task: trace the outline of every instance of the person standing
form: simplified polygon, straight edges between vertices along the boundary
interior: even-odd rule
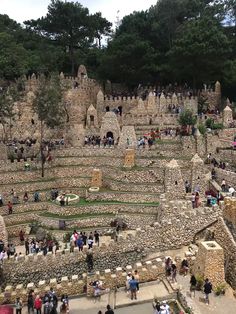
[[[42,301],[39,295],[38,294],[34,302],[34,307],[36,311],[36,314],[41,314],[42,302]]]
[[[208,278],[207,277],[205,281],[204,288],[205,300],[206,304],[210,305],[209,304],[209,295],[212,291],[212,285]]]
[[[107,312],[106,310],[105,314],[114,314],[114,311],[112,310],[110,305],[107,305]]]
[[[135,270],[134,273],[134,277],[137,283],[137,292],[139,292],[139,275],[137,270]]]
[[[136,299],[137,299],[137,293],[136,295],[137,289],[137,282],[134,277],[133,275],[132,278],[129,282],[130,289],[131,293],[131,300]]]
[[[21,314],[22,312],[23,303],[22,302],[20,298],[21,297],[17,297],[15,306],[16,308],[16,314]]]
[[[98,247],[99,245],[100,236],[99,233],[97,231],[94,232],[95,244],[97,244]]]
[[[13,210],[13,206],[10,200],[7,205],[8,207],[8,213],[9,215],[12,214]]]

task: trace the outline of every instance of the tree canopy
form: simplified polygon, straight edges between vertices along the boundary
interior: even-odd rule
[[[143,84],[187,83],[193,87],[201,88],[203,83],[211,84],[218,80],[223,84],[223,89],[231,98],[235,97],[236,67],[236,12],[235,1],[231,0],[159,0],[157,4],[144,11],[138,11],[124,17],[115,31],[111,31],[111,23],[104,18],[99,11],[92,15],[88,9],[75,1],[65,2],[61,0],[51,0],[47,13],[44,17],[34,20],[25,21],[23,26],[19,24],[5,15],[0,15],[0,77],[9,80],[13,80],[23,74],[61,72],[74,75],[76,67],[80,64],[86,65],[91,76],[102,81],[110,80],[116,83],[123,83],[130,88]]]

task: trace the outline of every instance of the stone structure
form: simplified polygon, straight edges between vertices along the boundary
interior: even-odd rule
[[[192,192],[197,191],[199,187],[200,188],[200,192],[204,193],[206,191],[209,179],[210,179],[210,174],[208,178],[207,175],[205,171],[204,170],[204,161],[197,155],[199,154],[195,154],[193,158],[191,160],[191,182]]]
[[[176,160],[173,159],[166,165],[165,170],[165,176],[164,181],[166,198],[171,199],[183,198],[185,194],[185,190],[184,183],[182,176],[181,170]]]
[[[112,290],[118,286],[120,287],[125,286],[126,282],[127,271],[133,273],[136,268],[139,273],[140,282],[144,282],[155,281],[163,275],[164,270],[163,265],[163,261],[158,258],[152,261],[148,261],[143,264],[140,262],[135,263],[134,268],[130,265],[125,266],[125,272],[123,267],[116,267],[114,272],[110,269],[106,269],[101,272],[97,271],[97,272],[93,274],[89,273],[84,273],[79,276],[78,275],[64,276],[60,278],[60,284],[56,278],[51,278],[47,280],[41,280],[37,282],[31,282],[26,285],[20,284],[15,287],[9,285],[5,288],[5,292],[8,296],[8,300],[14,304],[16,297],[20,297],[23,302],[27,302],[27,295],[30,289],[37,289],[37,294],[44,295],[45,291],[49,290],[50,287],[52,287],[59,297],[64,294],[71,296],[79,295],[84,293],[84,287],[88,286],[87,287],[87,295],[89,296],[93,295],[93,291],[91,287],[90,283],[96,280],[102,280],[105,284],[104,288],[108,288]],[[5,299],[3,292],[0,296],[0,305]]]
[[[231,126],[233,122],[233,115],[232,110],[229,106],[229,101],[227,101],[227,106],[224,108],[223,113],[223,124],[225,128],[226,126],[226,128]]]
[[[131,168],[135,166],[135,150],[133,149],[126,149],[125,154],[124,167]]]
[[[90,105],[87,111],[87,115],[86,126],[88,128],[96,128],[100,127],[98,125],[98,118],[97,111],[93,105]]]
[[[217,242],[213,241],[206,241],[200,243],[198,252],[194,266],[193,271],[193,273],[201,276],[204,278],[208,278],[212,282],[213,288],[214,288],[218,287],[216,286],[225,282],[224,261],[224,252],[222,248]]]
[[[137,144],[137,139],[135,131],[134,126],[123,126],[122,128],[120,137],[118,145],[120,147],[126,147],[124,148],[132,147],[136,148]]]
[[[100,137],[102,138],[106,137],[110,137],[114,139],[114,140],[116,144],[120,136],[120,127],[117,118],[116,113],[108,111],[110,112],[106,112],[102,119],[101,127],[100,132]]]
[[[224,208],[223,213],[224,219],[231,223],[234,227],[235,229],[236,227],[236,198],[231,197],[225,197],[224,202]]]
[[[91,187],[98,187],[98,188],[102,187],[102,171],[99,169],[93,169],[91,183]]]
[[[8,235],[5,224],[4,220],[2,216],[0,216],[0,241],[1,239],[4,243],[8,243]]]
[[[6,161],[8,159],[7,150],[6,144],[5,146],[3,143],[0,143],[0,160]]]

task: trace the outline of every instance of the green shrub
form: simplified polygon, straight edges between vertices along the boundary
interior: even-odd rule
[[[196,289],[199,291],[202,290],[204,283],[204,277],[200,275],[196,275],[195,277],[197,281]]]
[[[199,131],[203,136],[206,132],[206,126],[203,124],[199,124],[198,127]]]
[[[223,129],[223,124],[221,123],[215,123],[214,125],[213,123],[212,129],[215,130],[219,129]]]
[[[226,284],[224,283],[223,283],[219,284],[219,285],[215,287],[214,291],[216,295],[224,295],[225,293],[226,288]]]

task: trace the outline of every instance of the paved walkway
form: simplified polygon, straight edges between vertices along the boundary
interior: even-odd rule
[[[210,296],[210,305],[205,304],[204,299],[204,295],[202,291],[196,291],[196,296],[191,298],[190,295],[189,291],[190,283],[189,285],[190,280],[190,276],[183,277],[178,275],[177,278],[177,285],[172,285],[174,286],[178,286],[180,285],[184,294],[185,295],[189,305],[194,309],[194,313],[197,314],[231,314],[236,313],[236,300],[233,295],[232,289],[228,288],[225,295],[223,296],[216,296],[213,292]]]

